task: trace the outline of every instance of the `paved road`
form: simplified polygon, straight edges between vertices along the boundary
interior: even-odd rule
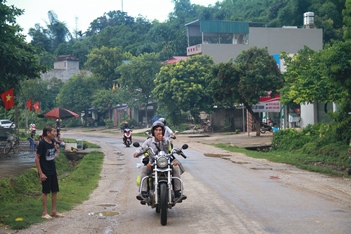
[[[348,233],[351,228],[351,189],[345,189],[345,184],[350,184],[351,180],[342,180],[300,170],[288,165],[272,163],[266,160],[249,158],[242,154],[227,152],[199,142],[204,142],[198,138],[178,137],[174,145],[187,143],[191,146],[186,152],[189,158],[182,161],[187,171],[182,175],[188,199],[169,211],[168,225],[164,227],[160,225],[159,215],[148,207],[141,206],[135,198],[137,190],[135,179],[139,171],[135,166],[138,161],[131,156],[135,149],[124,147],[121,143],[120,136],[98,133],[66,133],[67,137],[73,138],[77,137],[100,144],[105,155],[104,163],[98,188],[91,194],[90,199],[79,205],[71,211],[65,213],[66,217],[62,219],[56,219],[39,224],[17,233],[105,233],[232,233],[334,233]],[[244,136],[236,136],[231,139],[219,139],[212,135],[208,143],[228,141],[233,144],[239,144]],[[204,157],[206,153],[214,153],[222,157]],[[112,214],[101,218],[97,215],[88,215],[92,213],[96,214],[103,213]],[[252,138],[252,144],[256,144],[262,138]]]
[[[210,135],[202,134],[178,134],[178,138],[188,139],[194,142],[205,143],[209,144],[216,143],[228,143],[239,147],[246,148],[251,148],[270,145],[271,144],[272,134],[270,133],[263,134],[259,137],[255,137],[255,133],[251,132],[250,134],[246,133],[235,134],[221,133],[215,133]],[[5,177],[9,177],[17,175],[30,168],[35,167],[34,159],[35,155],[35,151],[29,149],[29,144],[26,140],[21,143],[21,149],[18,155],[11,152],[10,154],[4,156],[2,149],[4,142],[0,142],[0,178]],[[78,131],[82,132],[87,129],[64,129],[63,134],[65,137],[65,132]],[[90,130],[97,132],[107,130],[102,128],[94,128]],[[138,129],[133,131],[140,133],[146,131],[150,129]]]

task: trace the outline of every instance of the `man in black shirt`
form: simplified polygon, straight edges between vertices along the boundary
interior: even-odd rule
[[[57,175],[55,162],[55,158],[59,152],[59,147],[53,139],[56,137],[56,129],[48,125],[43,130],[43,139],[39,142],[36,154],[35,161],[38,171],[42,186],[42,201],[43,209],[42,218],[46,219],[50,219],[54,216],[55,217],[63,217],[64,215],[57,212],[56,210],[56,206],[57,192],[59,192],[59,188]],[[52,193],[52,208],[51,215],[48,214],[47,209],[47,195]]]

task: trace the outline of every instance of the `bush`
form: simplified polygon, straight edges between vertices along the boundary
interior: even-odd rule
[[[109,119],[108,119],[103,122],[105,122],[105,126],[109,128],[113,127],[113,121]]]
[[[275,150],[290,150],[288,151],[299,149],[303,147],[309,140],[308,136],[305,135],[301,132],[294,129],[286,129],[278,132],[274,134],[272,142],[272,149]]]

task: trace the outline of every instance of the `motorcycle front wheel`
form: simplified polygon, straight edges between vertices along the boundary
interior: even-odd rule
[[[158,204],[160,208],[161,224],[161,225],[165,226],[167,223],[167,219],[168,203],[167,188],[167,184],[165,183],[161,183],[160,186],[160,200],[159,204]]]

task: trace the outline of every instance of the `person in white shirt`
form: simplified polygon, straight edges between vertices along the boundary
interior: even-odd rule
[[[160,121],[164,124],[165,130],[164,137],[166,138],[170,138],[170,137],[175,139],[175,133],[165,124],[167,124],[165,118],[159,118],[159,122]]]
[[[36,131],[36,126],[34,122],[34,120],[30,125],[30,129],[31,135],[32,133],[35,137]]]

